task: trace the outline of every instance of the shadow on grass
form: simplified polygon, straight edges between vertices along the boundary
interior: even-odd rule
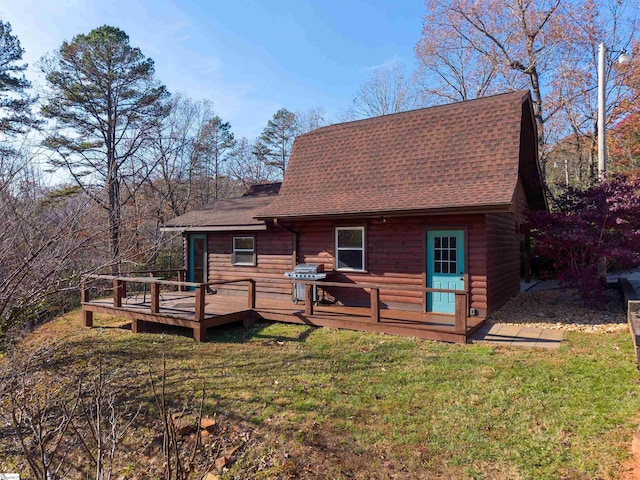
[[[293,331],[288,334],[272,334],[264,333],[265,329],[273,325],[279,323],[261,320],[256,322],[253,326],[246,328],[239,323],[230,324],[217,327],[213,327],[208,330],[207,342],[216,343],[236,343],[240,344],[252,341],[259,340],[278,342],[305,342],[310,335],[317,329],[317,327],[307,326],[303,331],[298,333]]]
[[[279,322],[271,322],[263,320],[259,320],[252,326],[248,327],[244,327],[241,321],[219,326],[210,327],[207,332],[206,342],[211,343],[233,343],[240,344],[257,340],[266,340],[284,342],[304,342],[312,332],[319,327],[309,326],[300,333],[288,335],[274,335],[262,333],[266,328]],[[144,322],[142,328],[142,333],[151,334],[176,336],[193,339],[193,332],[192,328],[149,322]],[[99,328],[107,330],[113,330],[132,331],[132,326],[131,322],[108,325],[97,325],[93,328]]]

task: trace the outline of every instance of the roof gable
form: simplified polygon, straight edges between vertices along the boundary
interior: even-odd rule
[[[260,218],[371,214],[508,205],[512,203],[518,179],[521,142],[521,134],[535,136],[535,129],[522,131],[523,104],[530,101],[529,92],[517,92],[324,127],[301,136],[295,140],[284,183],[276,200],[258,214]]]

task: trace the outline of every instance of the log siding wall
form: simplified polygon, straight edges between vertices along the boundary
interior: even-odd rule
[[[426,231],[431,230],[464,229],[465,233],[465,286],[470,295],[470,307],[477,309],[481,316],[494,311],[519,289],[519,243],[514,214],[464,215],[412,217],[342,221],[318,220],[293,222],[285,225],[298,233],[297,262],[323,263],[328,281],[386,283],[396,285],[427,286],[426,269]],[[232,237],[247,236],[246,232],[230,232],[208,233],[208,281],[239,279],[250,276],[256,280],[256,292],[262,296],[275,296],[286,298],[291,295],[291,284],[284,276],[284,272],[291,270],[294,234],[271,225],[268,230],[250,233],[256,238],[256,266],[233,266],[232,261]],[[365,272],[349,272],[335,271],[335,229],[339,226],[364,226],[366,238]],[[381,306],[411,310],[424,310],[426,301],[423,293],[409,290],[380,290]],[[368,305],[370,298],[368,290],[328,288],[326,293],[329,299],[348,305]],[[223,288],[243,290],[241,286],[230,286]]]
[[[256,280],[256,292],[263,295],[272,296],[291,295],[291,285],[284,281],[284,272],[292,269],[292,259],[293,237],[291,233],[278,228],[274,228],[266,231],[250,232],[223,232],[209,233],[207,245],[208,263],[208,281],[231,280],[250,277]],[[233,238],[237,236],[251,236],[255,238],[255,246],[256,266],[233,265],[232,261],[233,251]],[[221,288],[227,293],[237,290],[246,295],[246,287],[239,285],[229,285]]]
[[[488,283],[487,295],[488,303],[488,315],[502,306],[510,298],[519,292],[520,278],[520,238],[519,227],[513,214],[491,214],[486,216],[487,262],[488,277],[492,280]]]
[[[471,293],[471,307],[478,309],[483,315],[487,304],[484,227],[484,215],[444,216],[388,218],[384,222],[374,219],[344,222],[319,221],[294,223],[292,227],[299,233],[299,262],[323,263],[329,281],[386,283],[395,285],[426,286],[426,234],[427,230],[456,229],[465,229],[466,256],[465,261],[465,277],[467,290]],[[365,272],[349,272],[335,271],[335,226],[365,226],[366,244]],[[426,302],[425,296],[420,292],[408,290],[380,290],[380,300],[382,306],[412,310],[423,310]],[[369,293],[355,289],[335,289],[327,290],[339,302],[350,305],[368,305]]]

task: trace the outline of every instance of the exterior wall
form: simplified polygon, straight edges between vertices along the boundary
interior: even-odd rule
[[[320,220],[295,222],[286,226],[298,233],[297,256],[296,263],[322,263],[327,274],[327,281],[415,286],[426,286],[426,234],[427,230],[460,229],[465,230],[465,286],[470,295],[470,307],[477,309],[480,316],[493,312],[519,291],[519,239],[514,213],[411,217],[341,221]],[[283,273],[292,269],[293,233],[271,226],[268,230],[257,232],[217,232],[208,234],[208,281],[240,279],[250,277],[256,279],[258,295],[289,299],[291,294],[291,285]],[[335,267],[335,229],[339,226],[364,226],[366,238],[365,272],[336,272]],[[421,292],[399,289],[380,289],[381,306],[420,311],[425,309],[427,299]],[[232,261],[232,237],[249,235],[256,237],[257,266],[233,266]],[[326,288],[326,298],[347,305],[369,305],[369,293],[363,289],[345,288]],[[227,292],[247,292],[244,285],[228,285],[217,289]]]
[[[284,279],[284,272],[292,269],[292,257],[293,239],[291,233],[278,228],[274,228],[266,231],[248,232],[209,232],[207,246],[208,262],[208,282],[248,278],[256,279],[256,292],[263,296],[284,296],[288,298],[291,293],[291,284]],[[255,240],[256,266],[232,265],[232,244],[234,236],[253,236]],[[217,288],[228,293],[235,291],[246,292],[246,285],[227,285]]]
[[[486,227],[487,275],[490,280],[487,285],[487,313],[490,314],[499,308],[510,298],[519,292],[520,278],[520,241],[519,228],[513,214],[487,214],[486,219]]]
[[[521,181],[519,178],[517,185],[515,193],[514,200],[515,214],[516,220],[519,224],[523,224],[527,222],[526,213],[530,209],[527,201],[525,192]]]
[[[465,283],[471,294],[471,307],[478,309],[482,315],[487,308],[484,221],[484,215],[460,215],[456,216],[437,216],[388,218],[383,222],[377,219],[355,220],[347,222],[317,221],[296,222],[292,227],[299,233],[298,262],[323,263],[328,276],[326,281],[387,283],[392,285],[426,286],[426,230],[431,229],[466,229],[466,240]],[[335,272],[335,228],[339,226],[365,226],[366,246],[365,272]],[[409,290],[380,290],[380,299],[383,306],[413,310],[424,310],[426,299],[423,293]],[[347,305],[368,305],[370,299],[367,291],[351,288],[347,289],[331,288],[326,291],[336,300]]]

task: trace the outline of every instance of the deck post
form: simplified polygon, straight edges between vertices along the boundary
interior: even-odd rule
[[[155,314],[159,313],[160,293],[160,284],[153,282],[155,283],[151,283],[151,313]]]
[[[305,283],[305,316],[309,316],[313,315],[313,285],[307,283],[306,285]]]
[[[371,308],[371,318],[374,323],[380,323],[380,303],[379,288],[370,288]]]
[[[255,309],[256,305],[256,284],[255,280],[249,278],[248,283],[248,308],[251,309]]]
[[[197,325],[199,326],[193,328],[193,334],[195,342],[204,342],[206,339],[207,332],[207,328],[201,325]]]
[[[467,326],[467,297],[465,293],[455,293],[455,318],[454,329],[456,333],[466,334]]]
[[[195,308],[195,320],[199,322],[203,321],[205,316],[205,302],[206,288],[206,284],[201,284],[196,287]]]
[[[122,299],[125,295],[126,288],[124,280],[118,279],[113,279],[113,297],[114,307],[122,307]]]
[[[82,312],[83,326],[86,327],[93,327],[93,313],[92,311],[84,310],[84,308]]]
[[[133,318],[131,324],[132,333],[137,334],[137,333],[141,333],[143,330],[143,320],[135,318]]]

